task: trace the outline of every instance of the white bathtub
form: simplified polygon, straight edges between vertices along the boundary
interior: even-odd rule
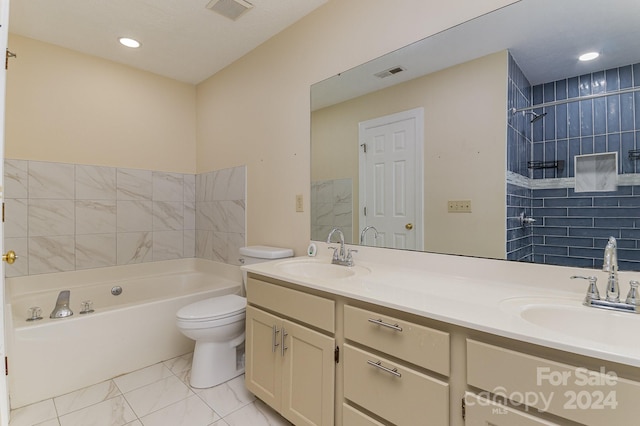
[[[241,273],[238,267],[200,259],[183,259],[177,260],[7,279],[7,338],[11,407],[15,408],[73,391],[149,365],[193,351],[194,342],[184,337],[175,326],[175,314],[178,309],[192,302],[214,296],[241,292]],[[58,293],[63,290],[71,290],[70,307],[75,315],[60,319],[50,319],[49,315],[54,308]],[[28,322],[28,307],[37,306],[42,308],[42,320]],[[94,313],[80,314],[83,300],[92,300]],[[115,296],[110,291],[115,286],[122,286],[122,294]]]

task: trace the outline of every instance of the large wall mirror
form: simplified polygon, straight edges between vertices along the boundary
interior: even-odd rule
[[[582,267],[602,268],[603,250],[609,235],[618,239],[620,269],[640,270],[640,42],[640,3],[636,0],[523,0],[415,43],[311,86],[311,238],[323,241],[334,226],[342,229],[349,243],[395,248]],[[592,61],[579,61],[579,54],[595,51],[601,55]]]

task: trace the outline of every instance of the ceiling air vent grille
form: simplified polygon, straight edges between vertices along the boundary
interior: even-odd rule
[[[405,69],[399,66],[397,66],[380,72],[373,75],[377,76],[375,77],[381,78],[385,78],[396,74],[405,71]]]
[[[253,5],[243,0],[211,0],[205,7],[224,16],[232,20],[236,20],[245,13],[253,7]]]

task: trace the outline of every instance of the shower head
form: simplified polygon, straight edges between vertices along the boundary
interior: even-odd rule
[[[547,113],[545,112],[541,114],[538,114],[533,111],[528,111],[526,112],[532,114],[533,117],[530,122],[533,123],[543,118],[543,117],[547,115]]]
[[[547,115],[546,111],[545,113],[539,114],[533,111],[525,110],[526,111],[521,111],[523,115],[526,114],[531,114],[533,118],[532,118],[530,122],[533,123],[537,121]],[[515,114],[519,111],[515,108],[511,108],[512,115],[513,114]]]

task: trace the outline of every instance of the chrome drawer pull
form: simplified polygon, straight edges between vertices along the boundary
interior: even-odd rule
[[[382,319],[368,319],[369,322],[386,327],[390,328],[394,330],[402,332],[402,327],[401,327],[397,324],[391,324],[383,322]]]
[[[277,343],[277,338],[276,336],[280,331],[275,324],[274,326],[273,324],[272,333],[272,352],[275,353],[276,351],[276,347],[279,346],[279,343]]]
[[[285,350],[289,348],[286,346],[285,345],[285,339],[288,334],[285,329],[286,328],[282,327],[281,342],[281,356],[284,357],[285,355]]]
[[[380,361],[375,362],[367,359],[367,363],[384,371],[394,375],[394,376],[401,377],[401,373],[398,372],[396,368],[391,369],[386,367],[382,365]]]

